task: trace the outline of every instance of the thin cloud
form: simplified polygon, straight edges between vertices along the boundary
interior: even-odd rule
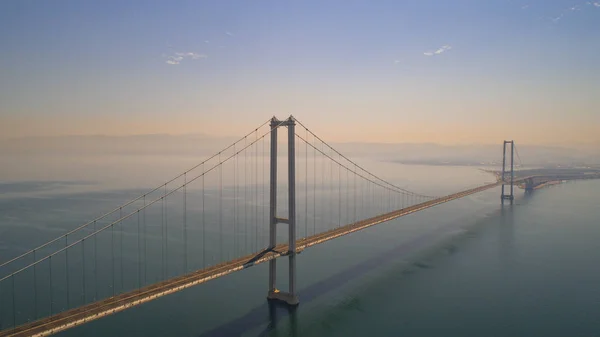
[[[166,63],[171,65],[175,65],[179,64],[186,58],[193,60],[204,59],[202,58],[207,58],[207,55],[193,52],[177,52],[172,56],[168,56]]]
[[[231,37],[235,34],[231,34],[233,33],[227,31],[226,34],[227,35]]]
[[[562,11],[558,16],[552,17],[546,17],[555,24],[556,24],[563,19],[568,16],[573,12],[582,11],[584,5],[573,5],[573,6],[567,8]],[[599,1],[591,2],[587,1],[585,5],[600,8],[600,3]]]
[[[529,8],[529,5],[525,5],[520,8],[524,10]]]
[[[451,49],[452,47],[448,45],[445,45],[443,46],[437,50],[436,49],[435,54],[440,54],[445,52],[446,51]]]
[[[203,41],[207,44],[211,41],[208,40]]]
[[[585,6],[592,6],[598,8],[600,8],[600,1],[591,2],[589,1],[584,4],[583,3],[581,4],[573,5],[562,10],[562,12],[558,13],[558,15],[550,17],[542,17],[542,19],[548,20],[552,22],[553,24],[557,24],[571,15],[583,10]]]
[[[183,60],[183,56],[168,56],[166,63],[172,65],[177,65],[181,63],[179,62]]]
[[[447,51],[452,49],[453,48],[449,45],[445,45],[443,46],[432,52],[433,51],[429,51],[422,53],[426,56],[430,56],[439,55]]]
[[[179,53],[174,53],[180,57],[188,57],[195,60],[204,58],[208,57],[204,54],[200,54],[193,52],[187,52],[183,53],[177,52]]]
[[[551,18],[551,20],[553,23],[557,23],[563,18],[564,14],[560,14],[560,15],[554,18]]]

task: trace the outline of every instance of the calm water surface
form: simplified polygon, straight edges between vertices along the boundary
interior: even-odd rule
[[[499,205],[499,189],[491,190],[386,223],[306,250],[297,259],[300,306],[294,311],[267,305],[265,298],[267,287],[267,265],[260,265],[62,333],[61,336],[364,336],[600,336],[600,270],[596,267],[600,257],[600,212],[597,207],[600,190],[599,180],[558,185],[526,195],[519,189],[514,205]],[[2,260],[79,224],[135,194],[131,189],[96,190],[85,184],[82,176],[74,183],[66,177],[50,186],[46,183],[23,183],[23,177],[16,177],[13,184],[4,183],[0,201],[0,252]],[[473,168],[439,167],[411,167],[393,164],[370,163],[375,169],[407,187],[442,194],[477,186],[493,179]],[[279,288],[286,289],[287,260],[279,259]],[[109,180],[110,174],[105,172],[103,178]]]

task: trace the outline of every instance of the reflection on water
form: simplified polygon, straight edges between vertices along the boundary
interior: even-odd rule
[[[431,268],[423,259],[432,254],[438,254],[439,250],[456,249],[447,244],[450,239],[449,234],[464,226],[460,221],[429,232],[382,252],[363,261],[317,282],[301,290],[302,306],[342,287],[347,283],[369,274],[382,266],[398,260],[416,261],[412,263],[404,263],[406,272],[410,273],[411,267],[424,268]],[[239,335],[258,326],[264,325],[264,314],[267,307],[269,312],[269,319],[267,328],[258,336],[267,335],[269,331],[276,331],[277,323],[284,317],[289,316],[290,323],[289,327],[290,335],[296,335],[296,309],[274,303],[267,303],[253,309],[245,315],[231,322],[228,322],[222,326],[201,335],[201,337]],[[415,252],[427,251],[426,255],[415,255]],[[272,336],[277,336],[276,332],[273,332]]]

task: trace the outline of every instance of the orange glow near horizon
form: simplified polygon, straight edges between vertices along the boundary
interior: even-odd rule
[[[494,144],[505,139],[516,139],[522,144],[540,145],[544,144],[593,145],[600,144],[600,136],[593,125],[557,125],[542,121],[533,126],[524,123],[506,126],[498,124],[487,125],[484,121],[467,125],[458,122],[454,123],[414,121],[410,123],[389,123],[367,122],[360,124],[349,121],[336,122],[331,120],[321,121],[313,117],[307,120],[299,116],[295,116],[317,134],[330,141],[339,142],[398,143],[434,143],[447,145],[460,144]],[[0,129],[1,135],[0,139],[42,136],[90,135],[121,136],[147,134],[167,134],[171,135],[202,134],[212,136],[240,136],[267,120],[268,115],[252,124],[247,121],[229,121],[217,120],[204,117],[158,118],[142,121],[138,119],[125,117],[61,118],[34,117],[26,118],[2,118]]]

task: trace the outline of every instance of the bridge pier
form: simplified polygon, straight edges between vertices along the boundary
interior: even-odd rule
[[[512,203],[514,199],[514,141],[513,140],[509,141],[504,141],[503,148],[503,153],[502,174],[501,178],[502,184],[501,200],[504,204],[504,200],[508,200]],[[510,145],[510,154],[511,158],[510,167],[510,194],[505,194],[506,176],[506,150],[509,143]]]
[[[526,192],[530,192],[534,190],[534,182],[533,178],[529,178],[525,180],[525,190]]]
[[[269,288],[267,299],[271,301],[279,301],[291,306],[295,306],[299,304],[299,300],[296,294],[296,224],[295,177],[295,121],[291,115],[286,121],[280,121],[274,117],[271,121],[271,142],[270,165],[270,232],[269,249],[274,249],[277,244],[277,225],[281,223],[288,224],[289,235],[288,240],[289,281],[289,287],[288,292],[282,292],[276,288],[276,259],[269,260]],[[288,129],[288,219],[277,217],[277,128],[285,125]]]

